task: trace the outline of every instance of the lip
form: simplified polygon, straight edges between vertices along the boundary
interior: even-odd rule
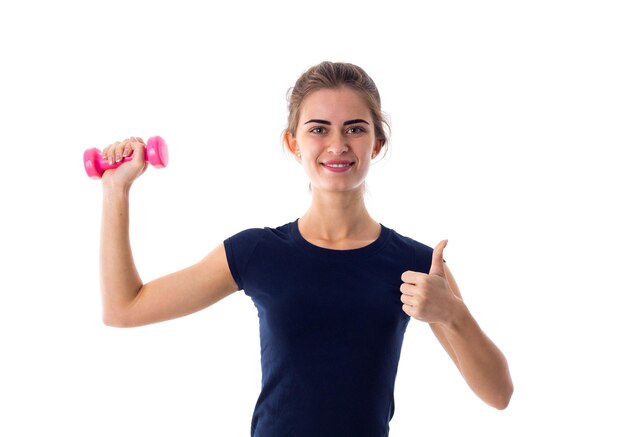
[[[355,162],[346,160],[331,160],[320,163],[327,170],[333,172],[345,172],[351,169]]]

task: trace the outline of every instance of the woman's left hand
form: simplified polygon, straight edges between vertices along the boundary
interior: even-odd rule
[[[404,272],[401,277],[403,283],[400,288],[401,293],[402,308],[405,313],[412,317],[423,322],[448,324],[452,321],[462,300],[454,294],[447,280],[444,268],[443,252],[448,240],[442,240],[433,251],[431,267],[428,274],[419,272],[409,271]]]

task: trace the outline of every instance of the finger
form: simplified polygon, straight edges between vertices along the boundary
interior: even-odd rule
[[[401,280],[406,283],[412,284],[416,284],[423,276],[427,276],[425,273],[412,271],[405,271],[401,276]]]
[[[111,147],[112,147],[112,144],[109,144],[109,145],[103,148],[101,152],[101,157],[108,160],[108,152]]]
[[[404,283],[400,285],[400,290],[403,295],[412,296],[416,295],[416,289],[415,285],[408,283]]]
[[[443,251],[447,244],[448,240],[447,239],[439,242],[433,251],[432,258],[431,266],[429,274],[434,275],[440,276],[445,278],[445,273],[443,263]]]
[[[418,299],[416,297],[404,294],[403,293],[400,297],[400,299],[402,303],[407,305],[413,307],[418,303]]]
[[[415,308],[409,305],[405,304],[402,307],[402,309],[408,316],[416,318],[416,313]]]
[[[133,149],[132,148],[131,141],[133,141],[133,138],[131,137],[130,141],[124,143],[124,147],[122,152],[122,156],[125,157],[127,157],[131,155]]]
[[[129,144],[129,139],[124,139],[119,145],[116,149],[115,156],[116,162],[123,161],[121,160],[125,157],[124,153],[127,148]]]
[[[111,165],[114,161],[114,160],[112,156],[112,151],[114,150],[116,143],[112,143],[103,149],[102,153],[102,157],[107,160]]]
[[[117,149],[121,143],[118,141],[112,144],[107,148],[106,157],[111,165],[115,163],[116,161],[116,151]]]
[[[401,276],[401,281],[402,279],[403,283],[414,283],[415,276],[412,274],[416,273],[412,271],[405,271]]]
[[[145,147],[143,143],[144,142],[137,141],[135,138],[135,141],[133,141],[129,142],[129,147],[131,147],[133,156],[133,160],[143,161],[145,158]]]
[[[121,161],[124,157],[123,153],[126,147],[130,144],[130,139],[126,139],[120,143],[117,143],[114,154],[115,154],[115,161],[116,163]]]

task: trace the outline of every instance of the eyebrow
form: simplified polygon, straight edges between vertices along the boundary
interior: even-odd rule
[[[353,120],[348,120],[343,123],[344,127],[345,126],[358,123],[364,123],[368,125],[370,124],[365,120],[361,119],[351,119]],[[327,125],[331,125],[331,122],[330,122],[326,120],[316,119],[312,119],[308,121],[303,124],[314,123],[315,123]]]

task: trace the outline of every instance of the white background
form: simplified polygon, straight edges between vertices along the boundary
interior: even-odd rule
[[[0,183],[1,197],[0,256],[0,436],[249,436],[250,418],[260,387],[258,321],[253,303],[241,292],[193,316],[129,331],[106,327],[101,323],[98,270],[101,193],[99,184],[84,175],[82,151],[131,136],[163,135],[170,147],[170,165],[164,170],[151,169],[132,187],[131,236],[136,262],[144,282],[194,263],[226,237],[249,227],[278,226],[301,216],[309,202],[307,182],[298,165],[281,151],[280,134],[286,123],[286,91],[306,68],[323,60],[353,62],[365,68],[378,84],[392,127],[392,152],[370,171],[368,204],[375,219],[430,246],[448,237],[445,256],[475,317],[508,358],[516,391],[507,411],[492,410],[473,395],[425,325],[412,320],[407,331],[396,386],[396,413],[391,423],[391,436],[431,436],[624,435],[624,313],[625,177],[623,153],[626,136],[626,18],[619,1],[506,1],[361,2],[219,2],[219,6],[185,1],[113,1],[101,2],[4,1],[0,7]]]

